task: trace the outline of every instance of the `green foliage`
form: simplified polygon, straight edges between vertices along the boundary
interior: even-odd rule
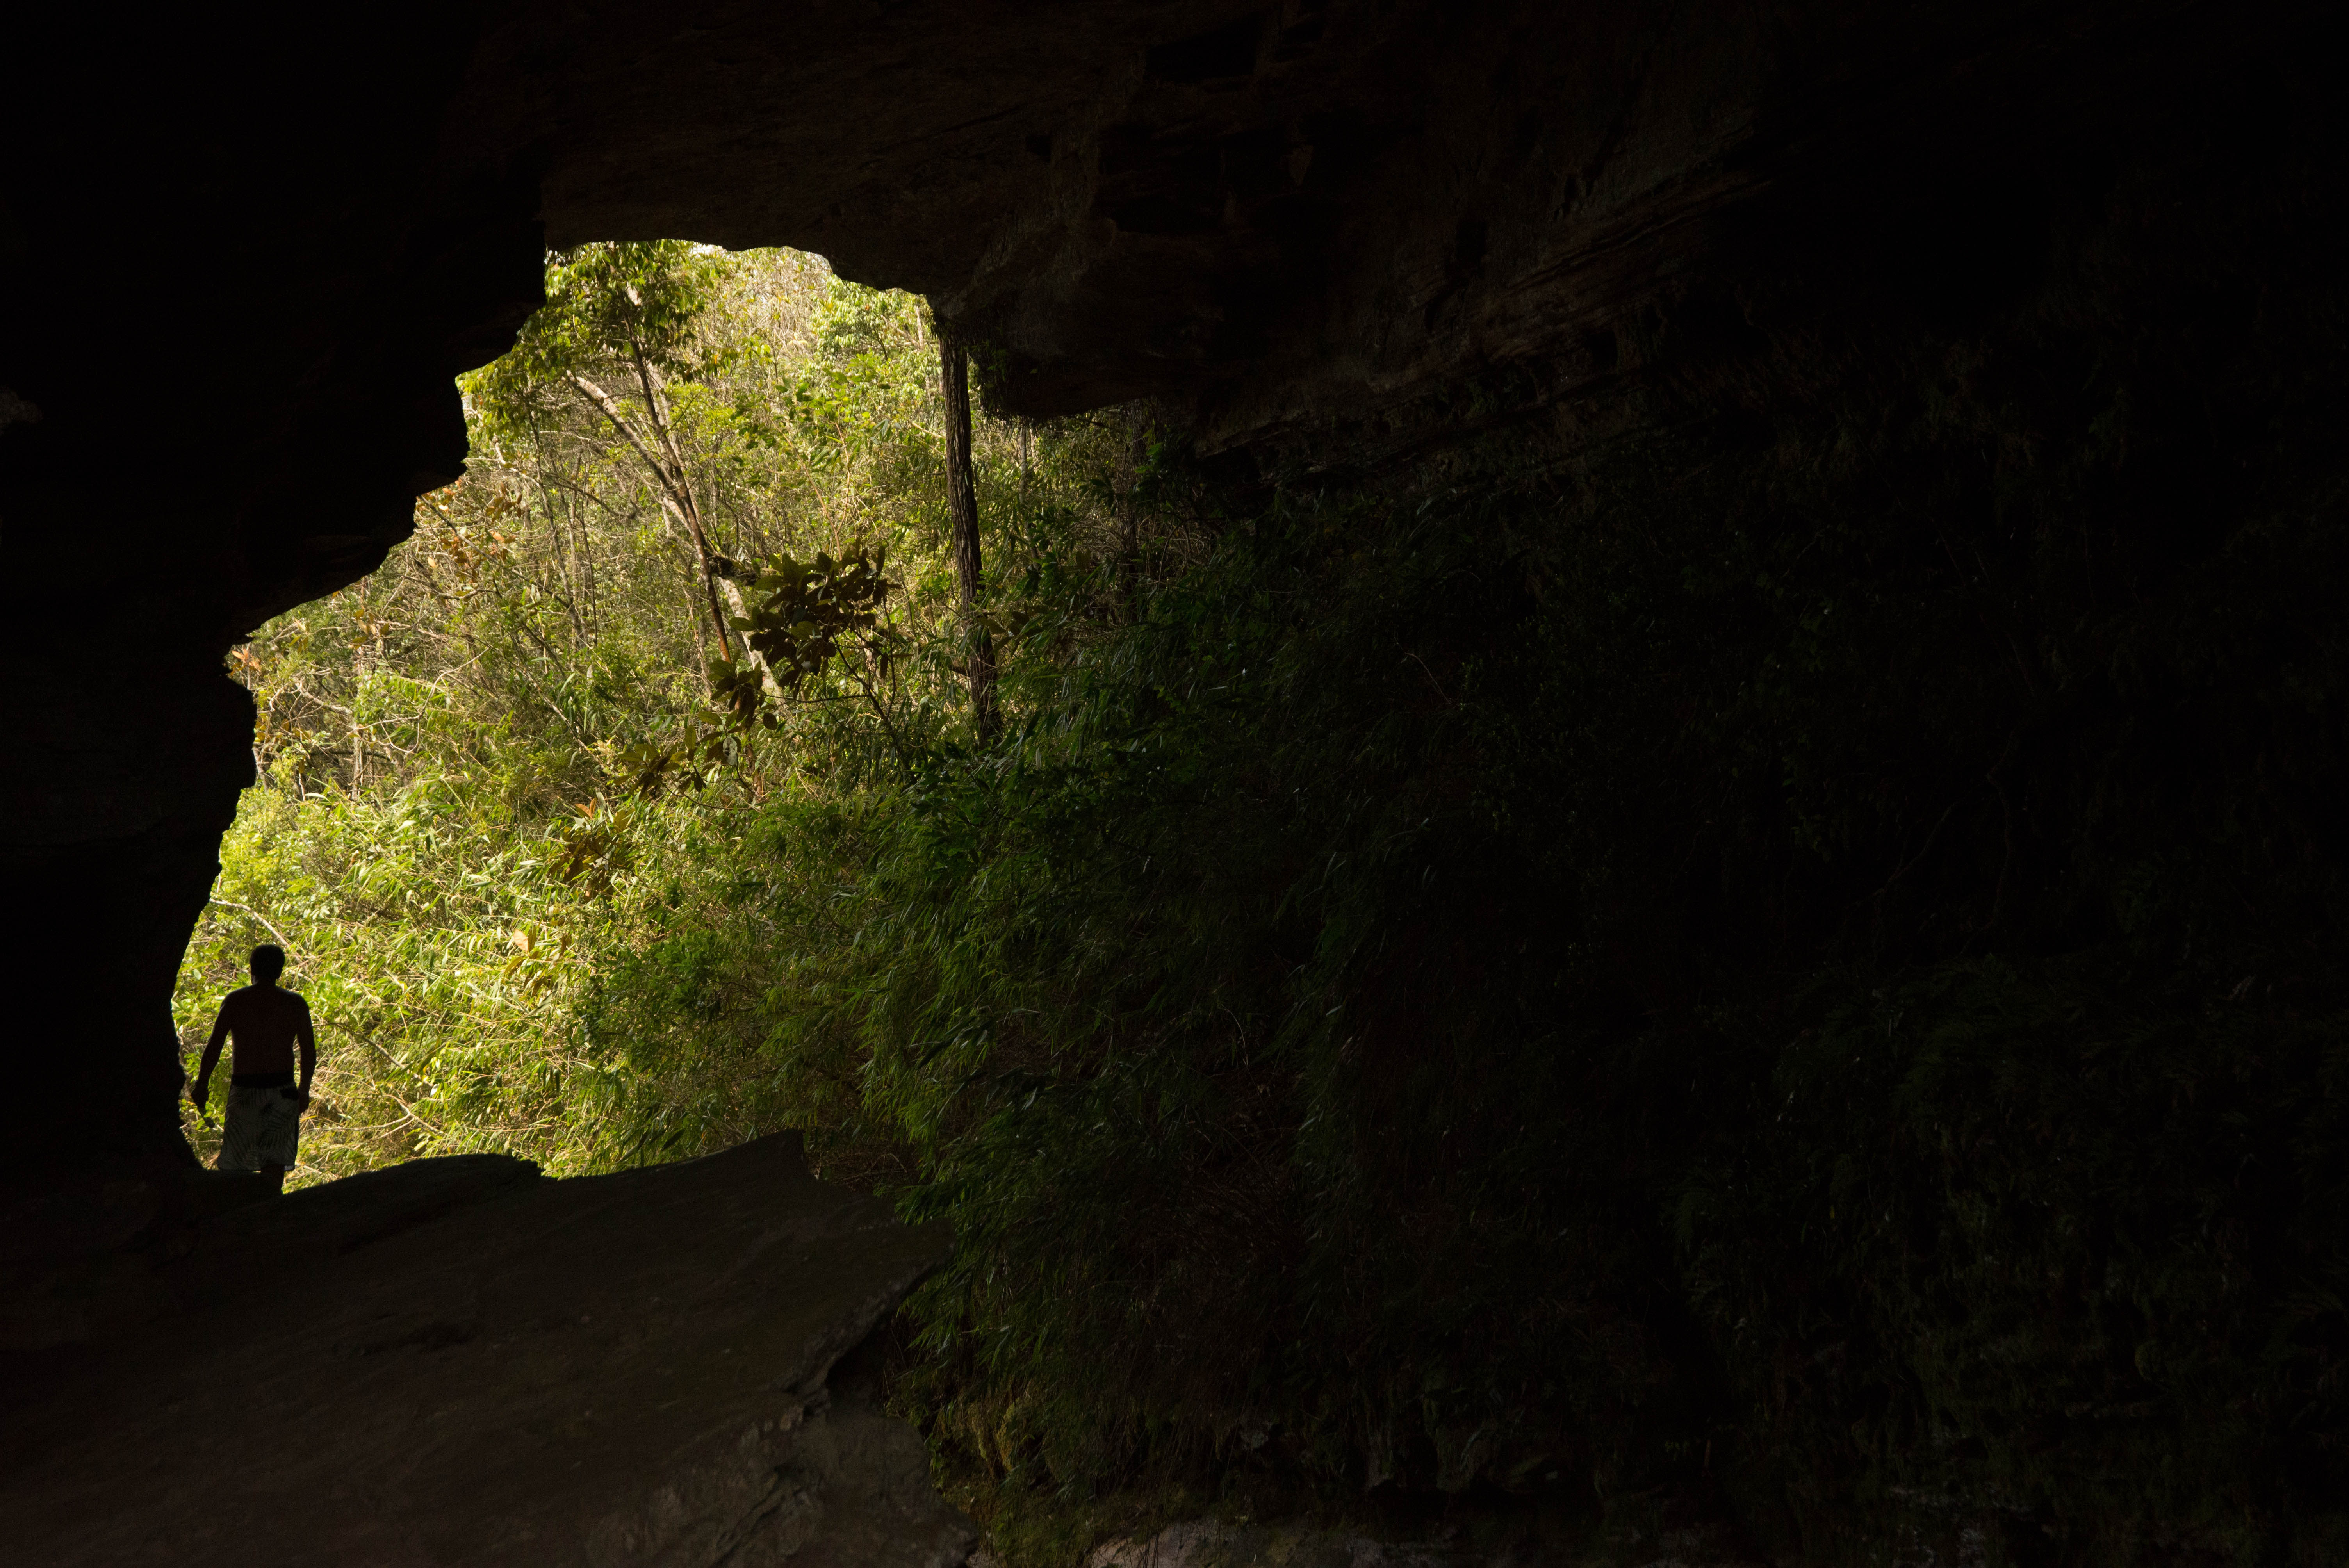
[[[837,559],[820,550],[809,562],[784,556],[767,565],[729,573],[760,597],[748,605],[749,614],[733,618],[732,624],[762,659],[784,697],[795,696],[841,653],[843,638],[854,634],[874,681],[885,683],[901,639],[883,630],[881,614],[894,586],[885,576],[885,554],[859,547]],[[772,727],[778,717],[768,710],[761,675],[747,663],[713,660],[711,681],[714,697],[740,721],[761,720]]]
[[[269,783],[252,790],[223,847],[213,904],[184,958],[178,1011],[191,1065],[221,993],[241,982],[245,951],[257,941],[280,941],[294,956],[285,982],[309,997],[324,1049],[297,1180],[360,1170],[414,1155],[492,1150],[528,1152],[558,1171],[596,1168],[608,1160],[585,1115],[616,1089],[608,1069],[576,1050],[577,1030],[567,1022],[610,917],[589,892],[552,874],[554,845],[543,832],[516,832],[496,808],[445,777],[370,798],[336,791],[301,798]],[[191,1140],[206,1160],[216,1154],[220,1123],[186,1109]]]
[[[231,660],[261,708],[256,750],[265,770],[222,848],[223,874],[184,964],[177,1016],[191,1059],[252,943],[281,939],[318,1015],[326,1056],[297,1182],[423,1153],[502,1149],[568,1172],[723,1145],[797,1117],[759,1066],[729,1062],[701,1078],[654,1039],[616,1041],[588,1027],[587,1002],[664,929],[671,903],[731,882],[740,837],[785,799],[855,808],[859,780],[968,725],[956,673],[932,353],[916,302],[833,279],[814,258],[659,243],[585,247],[550,263],[548,301],[512,355],[465,380],[476,455],[468,479],[419,504],[416,538],[371,579],[268,625]],[[601,413],[566,384],[569,375],[633,377],[632,341],[666,377],[678,439],[715,538],[750,594],[750,634],[791,689],[755,731],[725,722],[740,677],[704,655],[692,549]],[[1007,428],[981,430],[978,473],[990,519],[1009,532],[1050,519],[1050,551],[999,555],[1003,570],[1061,572],[1089,514],[1083,452],[1105,438],[1085,425],[1024,444]],[[669,956],[664,999],[690,995],[694,968]],[[189,1112],[190,1135],[208,1158],[218,1130]]]
[[[707,378],[721,371],[747,345],[709,333],[706,319],[724,287],[729,269],[723,254],[682,242],[659,241],[587,245],[549,256],[544,305],[530,318],[509,354],[466,379],[481,431],[493,439],[528,437],[543,423],[550,407],[572,396],[566,381],[574,374],[603,375],[616,363],[634,375],[632,346],[664,377]]]

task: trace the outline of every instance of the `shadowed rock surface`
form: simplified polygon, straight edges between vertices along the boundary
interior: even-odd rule
[[[84,1344],[13,1357],[0,1528],[10,1561],[60,1564],[191,1564],[275,1559],[357,1564],[898,1563],[912,1568],[952,1568],[970,1548],[968,1525],[935,1495],[919,1437],[875,1409],[852,1356],[946,1249],[939,1231],[902,1227],[879,1202],[814,1181],[792,1135],[698,1161],[591,1179],[543,1180],[528,1163],[490,1155],[418,1161],[202,1219],[181,1255],[157,1263],[152,1318]]]

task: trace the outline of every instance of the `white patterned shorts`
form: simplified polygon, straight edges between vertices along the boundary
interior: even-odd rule
[[[230,1086],[223,1134],[216,1169],[225,1171],[254,1171],[264,1164],[290,1170],[295,1162],[299,1114],[297,1091],[292,1088]]]

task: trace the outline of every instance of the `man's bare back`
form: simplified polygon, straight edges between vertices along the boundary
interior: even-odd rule
[[[270,984],[256,984],[234,990],[222,1001],[215,1031],[224,1031],[233,1038],[232,1074],[237,1078],[267,1074],[292,1074],[296,1039],[309,1037],[310,1013],[305,997]]]

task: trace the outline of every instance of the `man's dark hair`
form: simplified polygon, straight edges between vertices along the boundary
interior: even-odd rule
[[[283,972],[286,960],[285,951],[274,944],[256,945],[250,954],[250,968],[256,980],[274,982]]]

